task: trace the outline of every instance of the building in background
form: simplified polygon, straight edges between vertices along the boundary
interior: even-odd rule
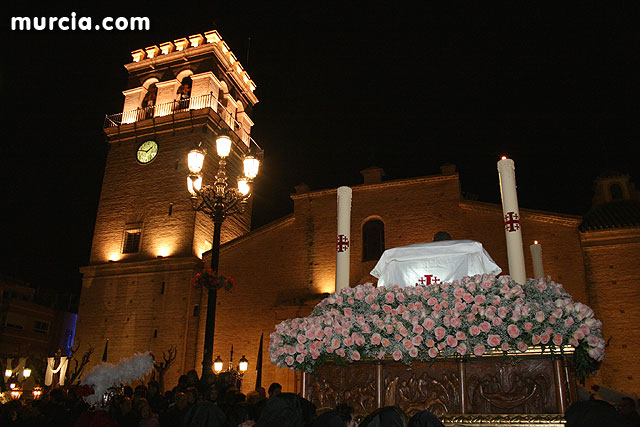
[[[186,153],[199,142],[210,148],[218,132],[229,131],[235,142],[229,162],[232,172],[240,171],[240,159],[250,146],[251,110],[257,100],[253,94],[255,85],[215,31],[132,52],[134,61],[126,66],[130,76],[122,113],[106,117],[105,130],[110,142],[89,265],[82,268],[83,284],[77,333],[82,345],[98,348],[109,338],[109,363],[147,349],[158,355],[175,345],[178,356],[165,376],[167,387],[176,383],[179,375],[191,369],[200,370],[205,329],[206,293],[191,286],[191,276],[207,264],[213,226],[207,217],[192,210],[186,190]],[[336,189],[313,191],[301,184],[291,196],[295,205],[292,214],[250,232],[250,214],[227,219],[223,225],[219,272],[233,276],[236,285],[230,293],[218,292],[214,355],[228,361],[232,344],[238,361],[243,354],[251,361],[243,387],[248,391],[256,379],[255,363],[262,331],[267,336],[282,319],[308,315],[316,303],[335,289]],[[542,244],[545,273],[564,285],[576,300],[590,304],[604,323],[605,338],[612,338],[598,381],[620,391],[640,393],[640,342],[632,338],[640,334],[640,265],[636,261],[640,251],[640,201],[627,176],[604,176],[597,181],[594,209],[584,217],[521,208],[523,240],[526,246],[536,240]],[[373,167],[362,170],[363,184],[353,186],[350,279],[352,286],[372,279],[368,274],[384,249],[430,241],[437,232],[446,231],[455,239],[469,239],[481,242],[506,275],[508,266],[501,205],[464,199],[455,165],[444,165],[440,174],[384,182],[382,169]],[[262,383],[281,382],[288,391],[295,391],[296,377],[290,370],[276,368],[264,357]],[[217,159],[211,148],[205,164],[205,180],[212,181]],[[527,256],[526,271],[532,276],[531,260]]]

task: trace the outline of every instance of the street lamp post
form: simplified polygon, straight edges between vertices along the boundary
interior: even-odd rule
[[[198,147],[188,153],[188,165],[190,173],[187,179],[187,188],[191,196],[192,205],[195,211],[201,211],[211,218],[214,224],[214,228],[210,267],[214,272],[218,272],[221,229],[225,217],[245,213],[252,190],[251,183],[258,173],[259,161],[255,156],[249,154],[244,157],[244,176],[238,178],[238,187],[229,186],[226,170],[226,159],[231,150],[232,140],[228,135],[220,134],[216,140],[216,150],[219,157],[218,169],[213,184],[202,186],[202,173],[206,151]],[[202,365],[204,374],[211,371],[213,363],[213,350],[217,291],[215,287],[208,289],[208,298],[205,329],[204,349]]]

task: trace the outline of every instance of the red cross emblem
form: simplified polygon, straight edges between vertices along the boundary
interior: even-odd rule
[[[437,276],[429,274],[430,275],[425,275],[421,277],[415,285],[417,286],[420,285],[425,285],[429,286],[430,285],[434,285],[440,283],[440,279]]]
[[[513,212],[508,212],[505,216],[504,218],[505,230],[509,232],[512,232],[517,230],[520,229],[520,221],[519,216],[517,213]]]
[[[349,240],[346,236],[341,234],[337,236],[337,242],[336,246],[337,252],[345,252],[348,248],[349,250]]]

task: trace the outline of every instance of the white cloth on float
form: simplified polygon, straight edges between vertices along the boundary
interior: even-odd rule
[[[465,276],[472,276],[478,274],[490,274],[497,275],[502,271],[479,242],[468,240],[450,240],[430,243],[424,243],[390,249],[385,251],[370,274],[378,278],[378,287],[398,285],[402,288],[407,286],[428,285],[459,280]]]

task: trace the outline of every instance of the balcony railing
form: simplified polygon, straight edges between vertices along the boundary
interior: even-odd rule
[[[232,131],[249,147],[253,144],[259,152],[261,149],[238,120],[236,120],[233,114],[223,106],[213,94],[209,93],[204,95],[189,98],[137,109],[105,116],[104,128],[110,128],[141,121],[170,115],[191,110],[198,110],[206,108],[211,108],[227,123]]]

